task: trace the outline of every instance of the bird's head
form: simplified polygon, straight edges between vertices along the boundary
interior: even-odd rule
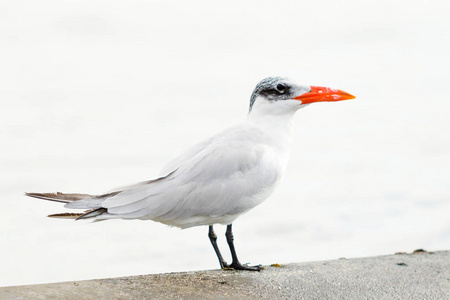
[[[280,113],[296,111],[303,106],[316,102],[335,101],[354,99],[354,96],[341,90],[324,87],[300,85],[287,78],[279,77],[270,77],[262,80],[257,85],[251,96],[249,112],[256,109],[271,113]]]

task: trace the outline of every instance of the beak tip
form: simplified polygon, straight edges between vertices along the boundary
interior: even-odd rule
[[[354,99],[357,97],[353,95],[344,91],[340,90],[339,89],[339,94],[344,98],[347,100]]]

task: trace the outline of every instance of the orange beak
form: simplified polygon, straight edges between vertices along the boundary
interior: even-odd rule
[[[302,95],[297,97],[293,98],[294,99],[302,101],[302,104],[307,104],[317,102],[339,101],[343,100],[347,100],[356,98],[356,97],[346,92],[336,89],[325,87],[311,86],[311,92]]]

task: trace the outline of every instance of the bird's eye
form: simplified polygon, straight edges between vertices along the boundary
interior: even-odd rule
[[[276,87],[277,91],[281,93],[284,93],[286,90],[286,86],[283,84],[278,84]]]

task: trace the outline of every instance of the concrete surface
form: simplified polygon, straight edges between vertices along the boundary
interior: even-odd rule
[[[450,299],[450,251],[431,252],[416,251],[411,254],[400,253],[392,255],[369,258],[345,259],[330,261],[268,266],[261,272],[251,272],[218,270],[138,276],[73,282],[9,287],[0,288],[0,299],[258,299],[424,299]]]

